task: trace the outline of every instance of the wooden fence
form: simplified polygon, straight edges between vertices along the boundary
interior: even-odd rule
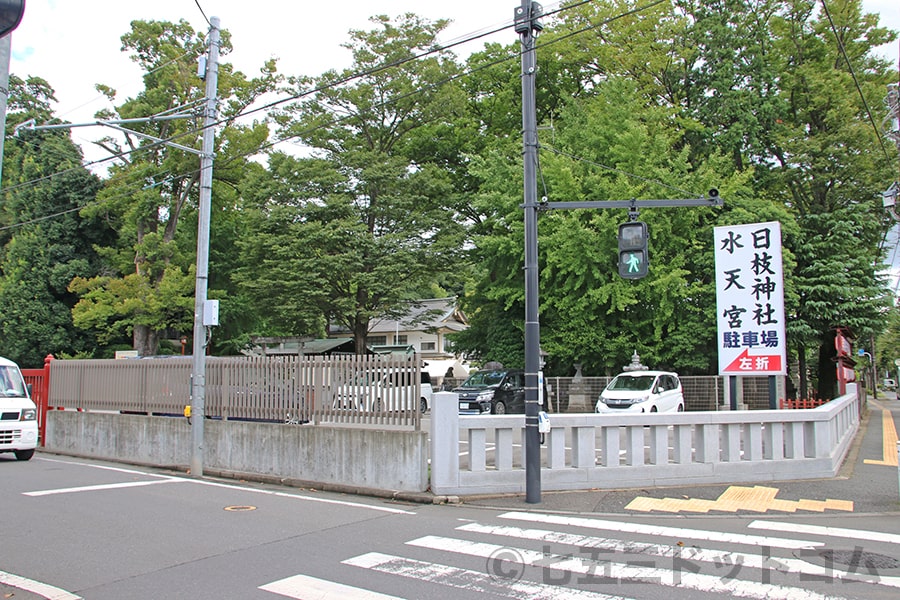
[[[386,426],[420,429],[421,359],[416,356],[375,355],[369,356],[346,355],[329,357],[278,356],[274,357],[211,357],[207,359],[204,395],[205,418],[299,424],[320,422]],[[106,411],[139,414],[182,416],[186,405],[191,405],[192,357],[112,360],[56,360],[51,362],[48,409]]]

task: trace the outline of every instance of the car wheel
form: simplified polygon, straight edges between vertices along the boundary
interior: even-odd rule
[[[377,412],[383,412],[384,408],[383,402],[379,397],[374,403],[373,411]]]
[[[423,414],[427,412],[428,407],[427,400],[424,398],[420,398],[420,402],[419,407],[421,413]]]
[[[493,413],[499,415],[506,414],[506,406],[504,402],[500,401],[494,405],[493,409]]]
[[[25,450],[20,450],[14,451],[15,456],[17,460],[22,461],[27,461],[31,459],[35,451],[34,449],[29,449]]]

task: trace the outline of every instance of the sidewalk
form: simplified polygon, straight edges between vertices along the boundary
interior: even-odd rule
[[[857,436],[837,477],[828,479],[775,482],[769,481],[750,484],[695,486],[618,490],[543,491],[540,503],[527,504],[524,495],[464,497],[460,499],[466,504],[504,509],[531,510],[577,513],[674,514],[690,515],[757,514],[807,514],[827,513],[832,515],[872,513],[900,513],[900,478],[897,465],[896,434],[900,420],[900,401],[882,394],[878,400],[870,399]],[[883,411],[889,411],[890,421],[883,420]]]

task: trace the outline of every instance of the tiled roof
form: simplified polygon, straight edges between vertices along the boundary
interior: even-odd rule
[[[388,333],[410,331],[425,331],[433,329],[448,329],[454,331],[463,331],[468,325],[464,315],[456,307],[456,298],[427,299],[411,302],[409,312],[404,316],[398,319],[392,319],[386,318],[372,322],[369,333]]]

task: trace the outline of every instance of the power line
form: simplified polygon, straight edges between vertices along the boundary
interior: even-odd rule
[[[200,12],[207,24],[207,25],[211,26],[211,24],[198,0],[194,0],[195,3]]]
[[[479,31],[442,46],[436,46],[422,53],[373,67],[294,95],[271,102],[263,106],[219,120],[209,126],[216,126],[231,123],[239,119],[293,100],[297,100],[378,73],[499,32],[511,26],[512,20],[502,26],[492,29]],[[206,127],[199,127],[132,149],[45,176],[0,189],[1,193],[40,183],[61,175],[100,164],[140,152],[146,152],[157,148],[169,142],[202,132]],[[376,105],[375,107],[386,106],[399,101],[435,88],[455,80],[513,59],[520,58],[523,51],[519,50],[499,59],[460,73],[425,87]],[[259,147],[235,156],[222,165],[226,166],[231,162],[268,150],[278,144],[334,125],[353,118],[356,115],[347,115],[298,133],[264,144]],[[647,5],[635,8],[583,28],[542,44],[536,45],[536,49],[548,47],[563,40],[659,5],[667,0],[656,0]],[[545,12],[545,16],[549,16],[577,8],[593,0],[583,0],[576,3]],[[19,225],[14,224],[2,229],[8,229]]]
[[[887,151],[882,137],[875,122],[851,62],[829,11],[826,0],[821,0],[822,6],[838,45],[839,51],[847,64],[848,70],[853,80],[859,96],[862,102],[869,121],[875,133],[882,150],[885,156],[890,161],[890,157]]]
[[[512,20],[502,26],[486,31],[481,31],[461,38],[451,44],[436,46],[423,53],[388,63],[384,63],[363,71],[354,73],[338,80],[329,82],[325,85],[277,100],[234,116],[218,120],[213,126],[228,124],[234,121],[277,106],[281,104],[295,100],[336,87],[355,80],[376,74],[382,71],[414,61],[438,52],[470,42],[499,32],[511,26]],[[82,167],[89,167],[99,165],[136,152],[151,150],[171,141],[202,132],[203,126],[175,135],[158,142],[151,143],[129,151],[85,163]],[[32,180],[0,189],[0,193],[14,190],[32,184],[36,184],[77,169],[77,166],[69,169]],[[583,0],[573,6],[558,9],[551,14],[579,6],[592,0]],[[248,156],[272,146],[264,145],[258,149],[244,154],[237,158]],[[186,53],[181,58],[191,53]]]

